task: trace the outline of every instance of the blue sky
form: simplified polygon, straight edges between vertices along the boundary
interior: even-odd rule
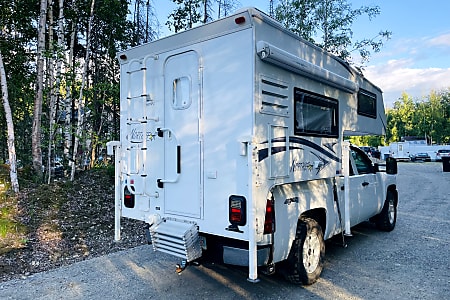
[[[392,107],[393,102],[400,98],[404,91],[418,101],[428,95],[433,90],[438,90],[450,88],[450,0],[349,0],[354,8],[364,5],[378,5],[382,13],[370,21],[364,16],[360,17],[353,27],[355,38],[373,37],[381,30],[387,30],[392,32],[392,37],[385,45],[381,52],[373,54],[364,72],[366,77],[384,91],[385,106]],[[170,11],[170,1],[155,0],[157,17],[161,20],[165,20]],[[254,6],[264,11],[268,10],[268,0],[237,0],[241,7]],[[163,21],[162,22],[163,32],[168,33]]]

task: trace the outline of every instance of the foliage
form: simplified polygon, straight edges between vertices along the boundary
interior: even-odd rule
[[[217,12],[217,17],[220,18],[228,15],[237,7],[237,0],[170,0],[177,5],[177,6],[171,14],[169,14],[166,24],[171,31],[178,32],[192,28],[196,25],[214,21],[214,13]]]
[[[170,29],[176,32],[192,28],[194,24],[198,23],[201,19],[201,15],[200,10],[202,0],[171,0],[179,6],[169,15],[168,20],[166,24]]]
[[[426,138],[430,144],[446,144],[450,143],[450,89],[438,91],[431,91],[429,95],[421,99],[414,99],[406,93],[403,93],[401,97],[394,104],[392,109],[387,110],[387,118],[388,128],[386,138],[389,142],[401,141],[403,137],[410,136],[416,136]]]
[[[380,136],[353,136],[349,138],[351,144],[353,144],[359,146],[367,146],[376,147],[382,145],[384,145],[384,137]]]
[[[355,63],[351,53],[357,51],[361,59],[360,66],[364,65],[370,58],[371,51],[376,52],[380,51],[384,41],[390,38],[391,32],[387,31],[381,31],[374,37],[361,40],[353,40],[353,23],[361,16],[366,15],[370,20],[381,13],[379,6],[364,6],[354,9],[347,0],[284,0],[276,7],[275,16],[284,26],[305,39],[311,41],[329,52],[334,54],[347,61]]]
[[[18,248],[24,247],[26,228],[19,220],[19,209],[17,203],[17,198],[11,189],[10,184],[7,179],[9,176],[9,168],[5,165],[0,165],[0,255],[5,252]]]
[[[54,30],[53,36],[46,32],[46,47],[44,53],[46,70],[52,69],[51,61],[60,58],[63,65],[58,80],[55,122],[51,129],[51,92],[56,80],[45,73],[41,134],[43,163],[48,174],[59,162],[67,169],[73,153],[77,153],[77,165],[83,168],[83,162],[90,161],[90,167],[95,167],[105,156],[105,142],[119,139],[119,66],[115,54],[123,49],[150,41],[158,37],[159,23],[154,13],[154,0],[104,0],[95,2],[91,50],[86,84],[83,94],[85,106],[81,110],[83,117],[83,133],[79,136],[82,140],[78,149],[73,149],[78,113],[75,99],[79,99],[81,84],[81,72],[85,63],[87,28],[91,0],[63,0],[64,39],[60,46],[57,38],[59,14],[59,1],[49,1],[48,14],[53,13],[54,24],[47,23],[45,28]],[[33,122],[33,105],[35,96],[36,70],[37,25],[39,21],[39,3],[34,0],[18,0],[11,2],[0,0],[0,49],[3,55],[7,77],[9,100],[13,116],[17,157],[24,165],[18,176],[21,181],[36,181],[31,166],[31,130]],[[347,59],[351,59],[352,47],[358,51],[379,51],[382,44],[380,38],[358,42],[352,40],[354,22],[359,16],[376,17],[380,12],[379,7],[373,6],[354,9],[344,0],[282,0],[274,12],[280,21],[296,33]],[[449,113],[449,94],[438,92],[418,103],[410,99],[400,99],[395,108],[388,113],[388,140],[398,140],[405,135],[426,135],[435,142],[450,142],[447,125]],[[165,0],[176,4],[176,9],[162,21],[175,31],[184,30],[196,25],[214,20],[213,15],[220,17],[230,14],[237,6],[238,0]],[[4,111],[0,108],[0,161],[7,161],[6,125]],[[358,143],[373,145],[377,140],[358,137]],[[52,153],[48,170],[47,155],[49,148]],[[273,5],[277,1],[270,1],[271,13]]]

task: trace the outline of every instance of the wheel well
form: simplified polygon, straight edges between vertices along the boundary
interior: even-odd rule
[[[325,234],[326,226],[326,212],[325,208],[318,208],[310,210],[309,210],[302,213],[300,217],[300,219],[305,218],[311,218],[317,221],[320,226],[321,226],[323,234],[324,232]]]
[[[387,192],[391,192],[394,196],[396,206],[397,205],[398,199],[398,192],[396,188],[396,185],[391,185],[387,188]]]

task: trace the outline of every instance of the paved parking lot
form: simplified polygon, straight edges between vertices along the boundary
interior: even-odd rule
[[[0,299],[448,299],[450,292],[450,172],[443,172],[441,162],[425,163],[400,163],[398,180],[399,200],[397,227],[390,233],[380,232],[367,222],[352,229],[353,237],[347,239],[348,247],[344,249],[339,243],[340,239],[327,241],[325,268],[319,281],[313,285],[304,287],[292,285],[279,276],[260,276],[261,282],[255,285],[246,281],[247,269],[212,265],[190,266],[180,275],[175,274],[175,265],[178,261],[170,256],[153,252],[150,247],[144,246],[79,263],[50,272],[33,275],[26,279],[0,283]]]

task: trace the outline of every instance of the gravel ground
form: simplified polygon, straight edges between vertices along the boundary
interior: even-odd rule
[[[25,278],[31,275],[107,254],[135,247],[147,243],[145,236],[145,223],[129,219],[123,219],[122,225],[124,233],[120,243],[114,242],[114,179],[104,167],[80,172],[73,183],[59,177],[52,184],[33,185],[23,188],[17,198],[17,212],[16,219],[26,230],[21,234],[11,234],[5,238],[0,237],[0,282],[18,278]],[[3,208],[6,203],[0,200],[0,216]],[[26,241],[18,245],[17,241]]]
[[[364,223],[352,229],[353,237],[347,239],[348,248],[340,247],[338,238],[327,242],[325,268],[320,279],[313,285],[304,287],[288,284],[280,275],[260,276],[260,283],[253,284],[246,281],[247,269],[207,264],[189,267],[178,276],[175,272],[176,259],[167,255],[153,252],[150,246],[141,246],[76,263],[53,270],[32,275],[24,279],[16,279],[0,283],[0,299],[175,299],[300,299],[448,299],[450,292],[450,217],[450,173],[442,173],[442,163],[427,163],[400,163],[398,181],[399,199],[399,209],[396,229],[389,233],[379,232],[370,223]]]

